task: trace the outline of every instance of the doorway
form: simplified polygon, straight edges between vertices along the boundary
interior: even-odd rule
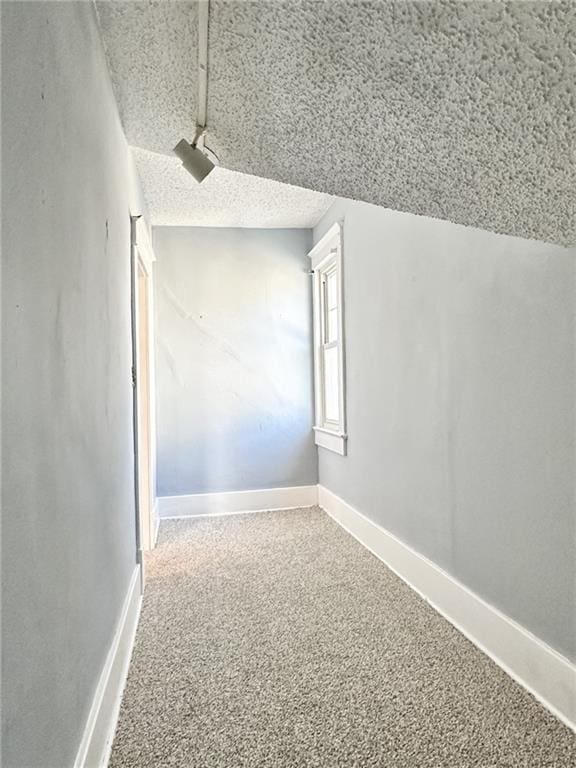
[[[152,265],[155,260],[146,225],[141,217],[131,217],[131,240],[133,371],[136,519],[136,535],[137,559],[143,569],[143,552],[154,548],[159,527],[156,506],[155,469],[155,439],[154,394]]]

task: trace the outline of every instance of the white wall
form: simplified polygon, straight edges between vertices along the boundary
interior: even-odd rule
[[[2,527],[2,765],[6,768],[63,768],[73,763],[101,668],[109,648],[135,563],[130,314],[129,213],[142,213],[142,205],[119,121],[91,2],[2,2],[2,266],[3,270]]]
[[[317,456],[312,433],[311,285],[307,255],[311,242],[310,230],[217,229],[180,227],[154,227],[157,353],[158,492],[160,496],[247,490],[313,484],[317,483]]]
[[[575,251],[539,242],[498,235],[437,220],[389,211],[375,206],[341,200],[334,205],[315,229],[315,242],[335,220],[344,220],[345,325],[347,357],[348,454],[345,458],[319,448],[319,481],[325,486],[430,559],[570,659],[576,658],[575,369],[574,363]]]

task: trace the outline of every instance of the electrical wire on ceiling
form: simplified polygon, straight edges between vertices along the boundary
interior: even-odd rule
[[[208,41],[210,6],[210,0],[198,0],[197,4],[198,14],[198,100],[195,135],[191,143],[182,138],[173,151],[181,160],[184,168],[199,182],[203,181],[216,165],[217,157],[205,144],[205,137],[207,129],[208,75]]]

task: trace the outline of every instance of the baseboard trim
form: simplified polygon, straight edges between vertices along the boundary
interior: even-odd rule
[[[73,768],[104,768],[108,763],[118,716],[138,623],[142,598],[140,584],[140,567],[137,565],[133,573],[113,640],[104,664],[94,696],[75,762]]]
[[[318,491],[318,503],[336,522],[382,561],[472,642],[567,726],[576,732],[576,666],[523,627],[489,604],[432,562],[415,551],[320,484]]]
[[[216,493],[158,497],[159,515],[161,519],[189,517],[199,517],[267,511],[313,506],[318,502],[318,485],[310,485],[271,489]]]

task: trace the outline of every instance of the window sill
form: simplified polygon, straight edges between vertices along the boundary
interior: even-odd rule
[[[317,446],[327,449],[345,457],[346,451],[347,435],[335,432],[319,427],[314,427],[315,438],[315,442]]]

